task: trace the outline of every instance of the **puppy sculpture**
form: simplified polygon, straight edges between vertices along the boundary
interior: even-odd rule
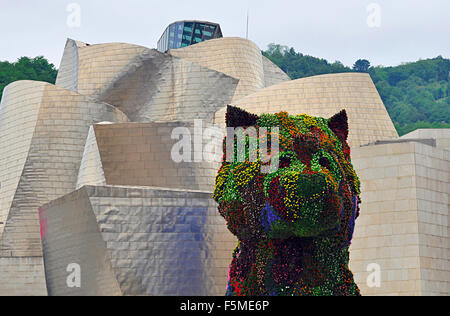
[[[359,214],[360,183],[350,161],[350,149],[347,143],[348,123],[345,110],[329,119],[304,115],[291,116],[286,113],[254,115],[235,107],[228,106],[226,117],[228,135],[224,142],[224,152],[231,143],[232,153],[224,154],[223,162],[216,178],[214,197],[218,204],[219,212],[226,220],[228,228],[239,240],[230,268],[226,294],[231,296],[306,295],[359,295],[359,290],[348,267],[349,252],[355,221]],[[263,172],[263,167],[269,165],[261,156],[262,142],[279,142],[278,150],[268,152],[272,165],[275,160],[278,166]],[[230,134],[230,129],[238,129],[243,133],[246,146],[244,159],[236,159],[237,137]],[[249,144],[255,140],[259,146],[252,148]],[[252,128],[256,133],[245,133]]]

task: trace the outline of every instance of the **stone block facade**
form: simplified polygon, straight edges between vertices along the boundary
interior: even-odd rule
[[[450,267],[449,263],[450,245],[448,204],[450,167],[450,151],[410,140],[410,142],[398,141],[385,144],[366,146],[353,149],[352,160],[362,183],[362,195],[361,215],[357,222],[354,239],[351,249],[351,267],[363,295],[448,295],[450,291]],[[374,271],[369,268],[372,263],[378,265],[381,273],[381,282],[379,287],[368,285],[367,280]]]

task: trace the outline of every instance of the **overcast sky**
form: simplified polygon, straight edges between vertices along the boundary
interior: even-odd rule
[[[225,37],[245,37],[247,10],[250,16],[249,39],[253,41],[263,50],[272,42],[292,47],[304,54],[325,58],[331,62],[338,60],[350,67],[359,58],[366,58],[374,65],[392,65],[439,56],[450,58],[450,0],[267,0],[188,0],[119,0],[0,0],[0,27],[1,33],[0,60],[14,61],[21,56],[44,56],[58,67],[67,37],[89,43],[126,42],[153,48],[167,25],[176,20],[193,19],[210,21],[220,23]]]

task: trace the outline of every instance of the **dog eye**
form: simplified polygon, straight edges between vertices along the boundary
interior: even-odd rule
[[[287,167],[291,165],[291,161],[292,162],[290,157],[286,157],[287,156],[283,157],[280,157],[280,167],[282,168]]]
[[[328,168],[329,166],[329,160],[325,157],[323,157],[319,159],[319,164],[323,167]]]

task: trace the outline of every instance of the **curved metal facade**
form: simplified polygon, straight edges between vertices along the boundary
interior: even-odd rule
[[[129,119],[119,110],[105,103],[95,103],[90,98],[62,88],[46,83],[30,81],[18,81],[6,87],[0,110],[0,139],[1,147],[0,156],[2,160],[0,171],[4,185],[0,190],[0,202],[4,223],[0,241],[0,276],[12,278],[7,282],[3,280],[0,284],[0,293],[9,295],[27,293],[42,295],[46,293],[42,257],[39,220],[37,210],[42,205],[74,190],[79,167],[90,125],[106,120],[116,122],[125,122]],[[9,273],[11,262],[21,262],[23,272],[19,276]]]
[[[79,190],[43,206],[40,210],[41,225],[45,228],[42,239],[44,252],[46,277],[50,295],[174,295],[189,296],[224,295],[230,254],[236,243],[235,239],[231,238],[223,218],[218,214],[215,203],[208,192],[137,187],[85,186]],[[69,288],[66,284],[67,275],[66,268],[71,263],[79,264],[81,268],[81,288]],[[72,232],[69,236],[66,232],[68,226]]]
[[[261,51],[257,45],[248,40],[240,38],[221,38],[199,43],[199,44],[179,49],[169,50],[168,53],[172,55],[201,65],[208,68],[225,74],[239,80],[239,82],[233,97],[233,102],[250,94],[265,88],[264,67]]]
[[[99,295],[222,295],[225,291],[227,269],[236,240],[227,229],[210,197],[218,164],[192,161],[178,164],[171,160],[173,144],[172,131],[178,127],[184,128],[194,137],[198,136],[192,126],[194,119],[202,119],[204,127],[223,124],[226,105],[233,104],[256,114],[286,111],[290,113],[330,117],[345,107],[350,119],[350,144],[356,150],[355,162],[373,149],[356,147],[378,140],[395,139],[398,135],[369,75],[357,73],[325,75],[290,81],[285,73],[262,55],[260,49],[253,42],[239,38],[216,38],[163,53],[142,46],[120,43],[91,45],[71,40],[67,41],[56,85],[27,81],[13,83],[5,89],[0,111],[0,295],[29,294],[74,295],[86,294]],[[78,263],[82,266],[84,286],[79,290],[66,288],[67,268],[68,263]],[[359,280],[364,280],[365,244],[356,239],[355,264]],[[369,162],[360,159],[362,172],[363,187],[376,177]],[[371,193],[362,200],[378,199],[382,209],[386,203],[378,195]],[[363,214],[360,220],[371,225],[372,220]],[[439,210],[444,209],[447,201],[443,199]],[[97,125],[109,120],[112,125]],[[365,208],[376,205],[374,200]]]
[[[266,113],[274,113],[285,111],[293,115],[306,113],[310,115],[324,117],[331,117],[343,109],[346,109],[349,119],[349,143],[352,148],[368,144],[377,140],[394,139],[398,137],[397,132],[381,99],[369,75],[360,73],[343,73],[316,76],[289,81],[274,85],[232,102],[235,105],[255,114]],[[221,109],[216,114],[216,123],[223,125],[226,109]]]

